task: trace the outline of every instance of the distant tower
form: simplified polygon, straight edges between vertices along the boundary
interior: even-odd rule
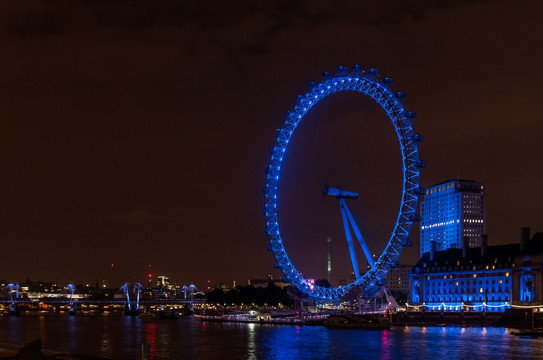
[[[484,184],[479,182],[468,180],[457,179],[448,181],[431,186],[426,190],[426,194],[421,204],[421,213],[422,217],[420,239],[420,255],[431,251],[431,241],[436,241],[437,250],[445,250],[451,248],[462,248],[462,239],[467,237],[469,241],[469,247],[480,247],[482,243],[482,237],[486,232],[486,212]]]
[[[327,242],[328,255],[327,266],[328,281],[331,286],[332,281],[331,280],[332,261],[331,253],[332,251],[332,241],[330,237],[328,237]]]

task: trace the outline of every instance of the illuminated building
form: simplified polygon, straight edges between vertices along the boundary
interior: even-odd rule
[[[430,250],[422,256],[409,274],[409,292],[408,301],[411,310],[416,309],[450,311],[504,311],[506,308],[543,305],[543,233],[536,233],[530,240],[528,228],[522,228],[521,233],[521,243],[514,244],[487,246],[486,236],[482,237],[481,248],[470,248],[466,239],[462,249],[451,248],[438,252],[433,241]]]
[[[421,203],[420,244],[420,256],[430,251],[430,245],[433,240],[436,244],[438,250],[445,250],[451,248],[461,249],[464,238],[469,238],[469,247],[480,247],[483,235],[486,231],[486,217],[484,184],[469,180],[449,180],[430,187],[426,189],[424,199]]]
[[[512,272],[513,276],[513,294],[512,299],[513,303],[536,305],[543,305],[543,233],[537,233],[530,239],[530,229],[524,226],[521,231],[520,254],[516,256],[515,266]]]
[[[413,267],[412,265],[402,265],[404,266],[395,267],[390,269],[385,278],[387,282],[387,287],[393,295],[402,294],[407,294],[409,291],[409,286],[408,275]]]
[[[157,277],[157,287],[162,288],[167,288],[169,284],[170,285],[169,279],[170,278],[164,275],[161,275]]]

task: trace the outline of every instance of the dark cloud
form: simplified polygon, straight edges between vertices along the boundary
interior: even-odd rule
[[[6,26],[7,33],[13,35],[21,36],[25,37],[32,36],[44,37],[53,35],[58,36],[65,33],[70,23],[68,18],[64,15],[52,12],[43,13],[39,11],[31,10],[33,11],[27,11],[21,14],[19,19],[10,21]]]
[[[273,263],[263,231],[262,190],[268,153],[286,110],[293,106],[296,95],[306,91],[308,81],[317,81],[323,71],[333,71],[338,64],[374,66],[397,81],[393,89],[407,91],[406,106],[420,114],[414,125],[425,136],[420,155],[429,162],[422,181],[426,186],[459,175],[485,182],[488,190],[488,227],[490,243],[516,242],[518,226],[528,225],[543,231],[539,208],[543,200],[539,185],[543,179],[539,87],[543,80],[540,19],[541,3],[534,1],[512,3],[508,1],[346,1],[283,1],[243,3],[236,1],[96,1],[88,2],[54,1],[14,2],[4,3],[0,18],[1,66],[0,131],[0,237],[7,253],[22,253],[19,243],[28,243],[23,261],[4,262],[0,267],[0,278],[19,279],[27,275],[63,281],[62,270],[49,266],[45,255],[67,258],[83,253],[89,256],[77,272],[81,277],[110,276],[119,282],[150,261],[176,281],[239,280],[273,271]],[[108,274],[110,262],[119,263],[122,274]],[[187,254],[198,261],[179,264],[178,258]],[[402,262],[413,262],[418,249],[402,258]],[[85,275],[85,267],[97,270]]]
[[[159,215],[153,214],[151,212],[144,210],[134,210],[129,212],[112,214],[107,218],[113,222],[128,223],[143,223],[155,221],[161,218]]]

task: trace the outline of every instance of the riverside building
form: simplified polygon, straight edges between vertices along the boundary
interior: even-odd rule
[[[420,256],[430,251],[431,242],[435,242],[437,251],[453,248],[461,249],[464,239],[468,238],[469,247],[480,247],[483,235],[486,231],[486,212],[484,184],[470,180],[449,180],[426,188],[424,199],[421,203],[420,244]]]
[[[409,288],[408,275],[414,265],[400,265],[402,266],[391,268],[385,278],[387,283],[387,287],[393,295],[404,294],[404,296],[409,292]]]
[[[520,244],[488,246],[486,236],[482,236],[481,247],[470,249],[468,239],[465,239],[462,249],[450,248],[439,252],[436,248],[436,243],[432,242],[430,251],[421,257],[408,276],[410,289],[408,300],[408,310],[418,309],[448,311],[501,311],[513,307],[543,307],[543,233],[536,233],[530,240],[530,228],[522,228]]]

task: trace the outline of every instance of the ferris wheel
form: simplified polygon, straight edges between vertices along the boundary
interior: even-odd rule
[[[276,265],[282,272],[284,281],[289,282],[304,294],[314,299],[336,301],[352,296],[370,296],[382,287],[383,280],[391,267],[395,266],[403,248],[410,245],[408,237],[414,222],[420,220],[416,213],[418,197],[424,193],[424,189],[420,187],[420,172],[427,164],[419,158],[418,144],[424,139],[421,135],[414,132],[411,121],[417,116],[414,112],[405,110],[402,104],[405,93],[391,91],[392,79],[388,77],[380,78],[378,70],[371,68],[366,71],[360,65],[354,65],[351,70],[344,66],[338,66],[336,74],[325,72],[321,81],[310,83],[310,88],[305,95],[298,96],[297,102],[291,110],[287,112],[285,121],[279,130],[274,146],[270,151],[271,155],[267,171],[264,191],[265,197],[265,206],[264,210],[266,223],[265,231],[269,240],[269,249],[275,257]],[[281,170],[288,146],[296,129],[307,113],[320,101],[330,95],[347,91],[356,92],[368,96],[383,109],[393,125],[400,148],[402,168],[402,181],[401,200],[396,220],[387,243],[379,256],[374,258],[369,252],[364,238],[346,202],[358,199],[358,194],[350,189],[342,189],[324,184],[323,194],[336,197],[343,222],[349,253],[344,255],[351,260],[354,279],[343,286],[327,287],[317,285],[299,271],[291,260],[284,245],[279,217],[279,189],[281,185]],[[367,260],[368,270],[362,274],[359,268],[355,249],[357,245],[351,235],[351,228]]]

